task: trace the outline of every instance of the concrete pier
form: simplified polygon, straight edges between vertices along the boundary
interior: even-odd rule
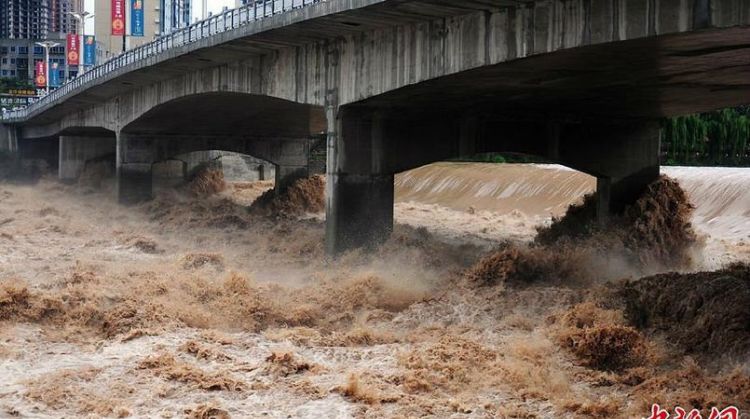
[[[327,175],[328,187],[326,222],[326,247],[329,254],[336,254],[356,248],[374,246],[386,241],[393,229],[394,179],[394,171],[388,163],[390,160],[385,152],[386,121],[382,113],[356,110],[342,111],[335,126],[336,132],[330,134],[328,171]]]
[[[60,136],[59,143],[59,154],[58,177],[61,181],[68,182],[74,182],[80,177],[88,161],[110,155],[116,155],[116,140],[115,135],[108,137]]]
[[[333,255],[357,248],[370,248],[380,244],[387,240],[392,232],[394,219],[394,174],[378,175],[332,174],[328,176],[331,193],[327,207],[326,220],[326,244],[327,252]]]
[[[621,213],[627,205],[632,204],[642,193],[648,185],[659,177],[660,171],[659,153],[660,143],[660,129],[657,121],[632,120],[602,123],[598,122],[591,122],[565,127],[562,133],[559,162],[597,177],[598,207],[600,221],[612,214]]]
[[[155,145],[153,139],[120,132],[117,136],[116,185],[118,203],[127,205],[139,203],[151,199],[153,194],[152,175],[152,165],[155,160]]]

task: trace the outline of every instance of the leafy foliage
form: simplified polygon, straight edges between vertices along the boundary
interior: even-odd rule
[[[663,162],[668,165],[714,165],[737,166],[750,165],[750,107],[744,106],[707,113],[673,118],[669,119],[664,122],[662,133],[662,144]]]

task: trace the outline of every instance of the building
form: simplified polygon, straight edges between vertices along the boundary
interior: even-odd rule
[[[169,34],[175,30],[181,28],[188,26],[190,23],[192,11],[191,0],[160,0],[160,9],[161,35]]]
[[[49,0],[2,0],[2,6],[0,9],[0,39],[46,39],[48,31]]]
[[[122,53],[124,49],[131,49],[151,41],[161,33],[160,18],[161,14],[160,9],[160,0],[142,0],[144,13],[144,36],[140,36],[136,37],[130,36],[130,10],[129,6],[130,2],[126,1],[125,13],[126,21],[125,27],[127,35],[125,37],[121,36],[115,36],[111,34],[111,12],[112,0],[95,0],[95,34],[97,47],[96,56],[97,63],[102,63]]]
[[[45,53],[43,48],[35,44],[35,40],[19,39],[2,39],[0,42],[0,77],[5,78],[15,78],[25,80],[31,84],[33,81],[35,68],[33,64],[37,61],[44,60]],[[65,80],[65,53],[64,40],[59,40],[60,45],[50,49],[50,62],[59,64],[59,80]]]
[[[44,40],[55,40],[61,45],[50,50],[50,61],[57,64],[60,69],[59,80],[65,80],[65,33],[75,33],[75,26],[69,12],[78,10],[83,0],[2,0],[0,11],[0,77],[20,79],[31,84],[33,83],[35,67],[34,63],[44,59],[44,49],[34,43]]]
[[[82,10],[82,0],[49,0],[49,13],[48,26],[49,36],[60,39],[65,38],[65,34],[72,33],[78,33],[76,20],[70,16],[70,12],[77,12]]]

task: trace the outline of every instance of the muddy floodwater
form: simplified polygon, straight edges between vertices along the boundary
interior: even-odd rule
[[[629,266],[628,258],[602,256],[603,251],[577,252],[575,241],[558,248],[531,246],[539,227],[546,226],[595,189],[595,178],[558,166],[439,163],[398,175],[396,180],[395,233],[379,250],[352,252],[332,261],[324,255],[324,215],[321,210],[322,178],[303,185],[299,200],[269,206],[285,216],[247,208],[271,186],[268,182],[229,183],[218,192],[187,187],[161,191],[156,200],[126,209],[113,202],[111,180],[98,185],[63,185],[50,178],[33,185],[0,183],[0,417],[327,418],[371,418],[444,417],[469,418],[646,417],[653,405],[695,407],[704,412],[733,405],[750,414],[750,271],[744,263],[750,263],[750,169],[666,168],[662,171],[681,184],[694,208],[690,220],[697,239],[689,247],[689,267]],[[491,254],[510,255],[513,268],[495,280],[478,283],[474,274],[497,262]],[[558,275],[548,269],[554,249],[572,255]],[[673,298],[658,299],[660,289]]]

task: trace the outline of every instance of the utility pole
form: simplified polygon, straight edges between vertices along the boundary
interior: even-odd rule
[[[45,70],[45,75],[46,81],[45,79],[46,94],[49,94],[50,90],[50,79],[49,58],[49,54],[50,48],[53,48],[61,44],[56,42],[47,40],[49,41],[36,42],[37,45],[42,46],[45,50],[45,60],[44,64]]]
[[[82,75],[85,71],[84,57],[85,39],[85,21],[89,18],[93,18],[95,15],[86,11],[81,12],[67,12],[71,15],[76,19],[80,28],[80,38],[79,49],[81,53],[79,55],[79,68],[80,70],[78,76]]]

